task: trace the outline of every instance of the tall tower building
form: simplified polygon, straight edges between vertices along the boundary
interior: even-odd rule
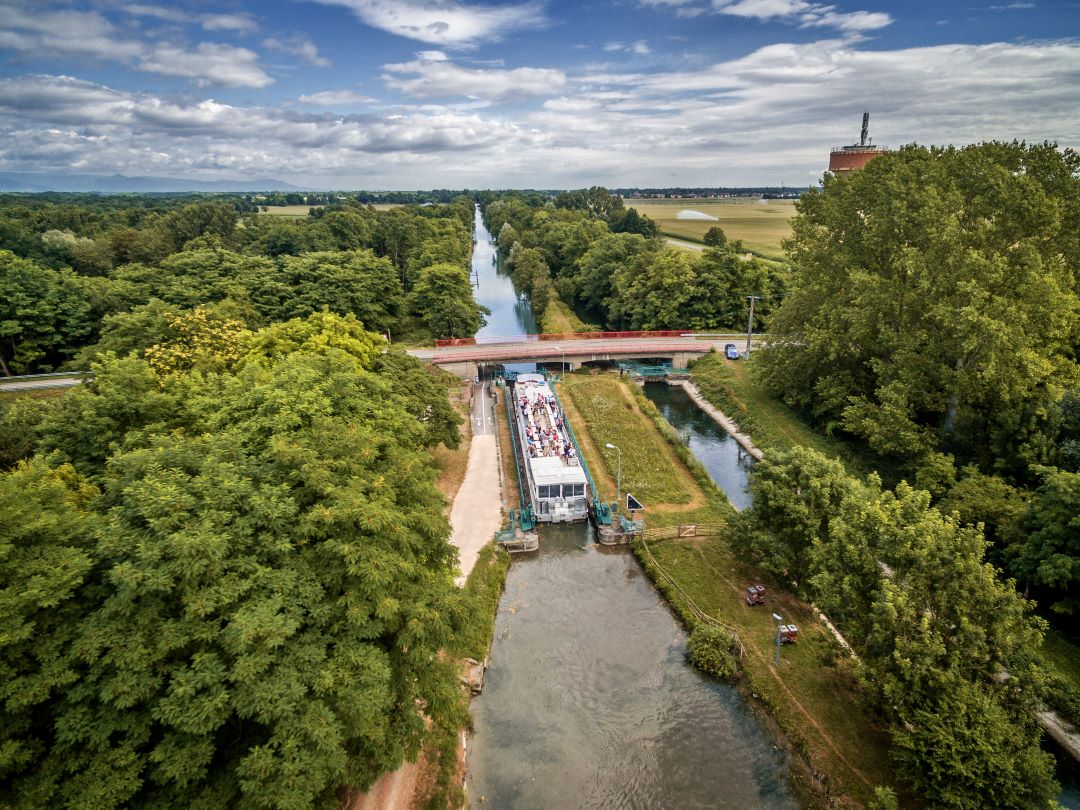
[[[856,144],[834,148],[830,154],[829,171],[835,173],[845,172],[863,168],[869,161],[885,152],[885,147],[873,145],[868,136],[869,113],[864,111],[862,123],[860,142]]]

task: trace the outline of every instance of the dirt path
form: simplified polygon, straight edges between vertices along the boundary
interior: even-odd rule
[[[463,585],[476,560],[479,550],[490,541],[502,525],[499,477],[499,461],[495,433],[474,435],[470,449],[467,469],[450,513],[452,528],[451,544],[459,549],[459,562],[461,573],[455,581],[458,586]]]
[[[385,774],[365,793],[354,797],[346,806],[348,810],[410,810],[413,804],[420,770],[419,764],[407,762],[396,770]]]

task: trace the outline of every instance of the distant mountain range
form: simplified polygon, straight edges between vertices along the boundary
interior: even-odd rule
[[[174,178],[145,176],[58,174],[16,172],[12,173],[0,173],[0,191],[27,192],[44,192],[48,191],[117,193],[128,192],[181,192],[196,191],[219,192],[300,191],[300,187],[276,179],[264,179],[252,181],[231,180],[203,181]]]

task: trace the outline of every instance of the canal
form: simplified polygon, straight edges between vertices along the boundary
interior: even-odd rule
[[[467,781],[471,807],[514,808],[797,808],[787,783],[788,755],[734,688],[706,677],[686,663],[686,635],[628,549],[600,546],[589,524],[543,526],[539,553],[514,557],[498,611],[489,667],[483,693],[472,702],[475,734],[470,740]],[[473,263],[478,300],[493,311],[480,336],[512,336],[536,331],[531,311],[493,260],[494,248],[478,214]],[[733,497],[744,498],[746,469],[734,454],[721,478],[731,482]]]

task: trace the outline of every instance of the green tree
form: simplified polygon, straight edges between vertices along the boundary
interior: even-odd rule
[[[416,754],[424,725],[420,711],[436,719],[457,705],[456,674],[438,653],[447,642],[457,603],[452,581],[455,552],[447,541],[449,528],[425,446],[428,431],[409,413],[392,381],[361,369],[343,352],[310,354],[298,349],[268,368],[256,362],[205,390],[173,377],[159,390],[187,410],[190,426],[135,424],[102,473],[101,521],[93,557],[100,569],[100,584],[80,606],[75,635],[35,636],[39,650],[62,644],[63,661],[75,668],[41,728],[57,729],[53,738],[37,744],[34,770],[15,771],[9,795],[30,797],[20,806],[62,805],[304,808],[333,802],[344,785],[365,787],[381,772]],[[114,386],[128,387],[140,360],[130,357],[99,369],[91,396],[100,398]]]
[[[841,463],[805,447],[796,447],[788,451],[774,452],[756,466],[749,485],[754,504],[747,513],[756,529],[750,540],[750,548],[764,567],[798,586],[811,572],[809,554],[812,545],[828,541],[830,521],[837,513],[842,502],[857,489],[856,483],[846,472]]]
[[[405,306],[404,296],[394,268],[387,259],[377,257],[369,250],[307,253],[301,256],[285,256],[280,259],[280,272],[275,279],[279,285],[273,295],[278,299],[275,303],[270,296],[262,297],[256,289],[249,293],[256,306],[271,320],[285,320],[308,315],[324,308],[339,314],[353,314],[371,330],[380,332],[397,327]]]
[[[472,337],[486,321],[485,316],[489,310],[475,302],[467,272],[459,266],[448,264],[437,264],[424,268],[411,295],[412,309],[424,320],[435,336],[439,338]]]
[[[176,315],[164,314],[170,328],[171,336],[164,342],[145,348],[144,355],[151,368],[161,377],[197,369],[204,372],[222,372],[231,369],[245,352],[251,335],[242,322],[224,317],[208,307],[199,307]]]
[[[449,448],[459,447],[461,437],[459,427],[462,421],[460,415],[450,402],[447,387],[460,385],[457,378],[429,367],[397,348],[393,348],[380,354],[374,364],[374,371],[390,383],[406,410],[424,427],[425,435],[423,442],[426,447],[434,447],[441,444]]]
[[[46,805],[51,785],[58,775],[43,765],[58,732],[52,721],[52,709],[79,678],[79,666],[68,654],[77,637],[77,626],[87,604],[84,588],[93,566],[93,537],[97,520],[87,509],[96,492],[67,465],[52,470],[40,458],[0,475],[0,784],[3,788],[5,806],[27,808]]]
[[[1080,608],[1080,473],[1063,471],[1055,468],[1039,468],[1042,481],[1023,520],[1024,538],[1018,545],[1012,571],[1038,585],[1050,588],[1053,598],[1052,610],[1073,616]]]
[[[561,294],[569,300],[580,302],[587,311],[600,315],[607,320],[614,290],[614,279],[619,268],[629,265],[642,255],[657,250],[658,244],[637,234],[609,234],[594,242],[579,260],[575,268],[560,278],[557,286]]]
[[[81,341],[92,333],[90,306],[71,270],[54,271],[44,268],[32,261],[19,258],[9,251],[0,250],[0,373],[8,375],[51,369],[72,353]]]
[[[353,315],[340,316],[329,312],[316,312],[305,318],[296,318],[285,322],[273,324],[259,331],[248,339],[243,364],[254,364],[269,369],[284,358],[297,353],[333,357],[351,362],[356,371],[371,371],[386,346],[383,336],[365,330],[363,324]]]
[[[618,268],[614,277],[610,311],[613,320],[632,329],[650,330],[683,327],[686,307],[695,295],[695,276],[691,261],[683,250],[665,246],[657,251],[638,255],[631,264]]]
[[[507,260],[515,285],[529,295],[533,310],[537,318],[542,317],[555,292],[552,284],[550,271],[544,259],[544,254],[538,249],[523,247],[516,242]]]
[[[725,246],[727,242],[726,234],[720,226],[711,226],[705,233],[702,240],[706,246],[717,247]]]
[[[988,470],[1000,458],[1015,471],[1054,453],[1049,415],[1080,374],[1072,350],[1080,318],[1074,260],[1080,156],[1053,146],[991,143],[957,149],[909,147],[881,156],[862,171],[826,177],[824,188],[802,196],[788,249],[795,270],[794,283],[769,326],[774,338],[759,356],[767,383],[788,401],[826,422],[840,423],[880,451],[917,463],[928,451],[945,450]]]

